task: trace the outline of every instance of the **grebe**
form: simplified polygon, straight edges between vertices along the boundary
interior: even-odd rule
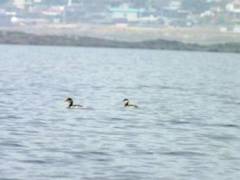
[[[126,97],[123,101],[124,103],[124,107],[131,107],[138,108],[138,106],[134,104],[130,104],[128,99]]]
[[[73,103],[73,99],[69,97],[66,99],[65,98],[65,103],[66,101],[68,103],[68,107],[66,108],[82,108],[83,106],[82,105],[78,105]]]

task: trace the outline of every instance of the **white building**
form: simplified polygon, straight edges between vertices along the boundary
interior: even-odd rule
[[[145,10],[143,9],[131,8],[126,4],[124,4],[118,7],[113,7],[109,8],[109,10],[111,13],[112,19],[116,20],[119,19],[124,19],[129,22],[134,22],[138,21],[138,20],[141,15]]]
[[[226,5],[226,10],[233,13],[240,13],[240,0],[234,0],[234,1]]]
[[[25,6],[25,1],[27,0],[13,0],[13,4],[18,8],[23,9]]]
[[[31,4],[33,3],[39,3],[43,0],[12,0],[14,5],[18,8],[23,9],[27,6],[33,5]]]
[[[179,10],[181,8],[182,4],[180,1],[171,1],[168,6],[168,9],[171,10]]]

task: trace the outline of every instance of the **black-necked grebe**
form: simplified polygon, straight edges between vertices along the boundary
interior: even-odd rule
[[[130,100],[126,98],[122,101],[124,102],[124,107],[131,107],[138,108],[138,106],[134,104],[132,104],[128,101]]]
[[[82,105],[78,105],[73,103],[73,99],[69,97],[65,99],[65,102],[69,103],[68,104],[67,108],[82,108],[83,106]]]

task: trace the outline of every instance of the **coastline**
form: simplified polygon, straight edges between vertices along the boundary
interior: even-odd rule
[[[0,30],[0,44],[5,44],[28,45],[33,45],[64,46],[69,46],[92,47],[96,47],[117,48],[121,48],[144,49],[167,50],[174,50],[195,51],[218,52],[240,53],[240,43],[234,42],[217,43],[211,44],[206,44],[188,43],[175,40],[168,40],[162,39],[150,40],[130,41],[118,40],[114,40],[96,37],[84,36],[80,35],[76,35],[56,34],[58,35],[50,34],[38,34],[20,31]]]

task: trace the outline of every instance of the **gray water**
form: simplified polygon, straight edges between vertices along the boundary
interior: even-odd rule
[[[94,180],[187,180],[203,179],[212,180],[239,180],[240,174],[240,55],[234,54],[191,52],[115,49],[74,48],[68,47],[0,46],[0,179],[31,180],[87,179]],[[63,99],[70,96],[75,102],[91,108],[83,110],[76,110],[67,109]],[[139,109],[123,108],[122,101],[126,97],[139,105]]]

